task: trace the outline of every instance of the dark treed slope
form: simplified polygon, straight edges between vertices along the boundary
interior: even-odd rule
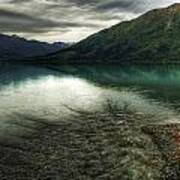
[[[131,21],[123,22],[110,28],[93,35],[71,47],[58,53],[55,53],[41,59],[45,62],[49,62],[49,60],[55,63],[176,63],[180,62],[180,2],[165,8],[153,10],[145,14],[138,18]]]
[[[23,38],[16,36],[15,35],[11,36],[0,34],[0,60],[18,60],[23,59],[29,57],[40,56],[55,52],[56,52],[65,47],[67,47],[67,44],[60,42],[55,43],[51,44],[37,41],[29,41]]]

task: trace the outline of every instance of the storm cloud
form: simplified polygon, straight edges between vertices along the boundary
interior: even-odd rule
[[[28,15],[15,12],[13,12],[6,10],[1,10],[0,8],[0,27],[1,31],[10,32],[35,32],[33,33],[37,32],[39,33],[43,32],[47,32],[51,29],[59,27],[62,28],[62,29],[72,27],[70,28],[77,27],[96,27],[96,25],[94,24],[90,24],[86,23],[82,24],[77,22],[61,21],[54,21],[47,19],[43,19],[36,17],[30,16]]]
[[[77,41],[82,39],[100,30],[111,26],[124,20],[128,20],[134,18],[151,9],[156,8],[167,6],[178,1],[180,4],[180,0],[112,0],[0,0],[0,33],[15,34],[28,38],[33,39],[37,39],[45,41]]]

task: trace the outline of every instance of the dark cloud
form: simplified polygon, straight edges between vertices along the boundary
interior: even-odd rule
[[[176,2],[180,2],[180,0],[114,0],[0,0],[1,5],[0,8],[0,32],[7,33],[14,33],[24,35],[29,38],[33,34],[34,37],[41,37],[48,40],[48,36],[50,37],[54,36],[53,39],[57,36],[58,38],[65,39],[72,41],[81,39],[88,35],[119,22],[125,20],[133,18],[153,8],[164,6]]]
[[[79,23],[64,21],[60,21],[62,22],[47,20],[35,17],[32,17],[28,15],[23,14],[0,9],[0,31],[3,32],[13,32],[11,31],[18,32],[41,32],[48,31],[52,28],[56,28],[58,27],[62,28],[77,27],[98,27],[94,24],[86,23]]]
[[[75,4],[76,6],[80,6],[87,7],[91,8],[97,12],[100,11],[113,11],[114,9],[118,10],[117,9],[125,11],[130,11],[132,10],[136,12],[137,13],[141,13],[143,8],[144,8],[144,4],[143,1],[145,0],[103,0],[88,0],[90,1],[84,0],[65,0],[68,2]],[[56,2],[60,2],[61,1],[57,0]]]
[[[0,9],[0,31],[4,32],[38,32],[47,30],[50,27],[57,27],[58,25],[58,23],[49,20],[39,19],[41,18],[32,17],[28,15],[23,14]],[[68,26],[68,24],[65,24],[65,26]]]
[[[126,12],[140,13],[146,9],[143,8],[145,8],[143,4],[138,0],[135,1],[131,0],[121,0],[119,1],[116,0],[112,1],[108,1],[104,3],[102,3],[96,6],[96,10],[103,11],[109,11],[118,10]]]
[[[14,3],[19,3],[30,2],[32,0],[12,0],[9,2],[13,4]]]
[[[97,8],[98,9],[109,10],[110,9],[119,8],[124,9],[122,8],[126,9],[133,6],[135,4],[131,1],[126,1],[128,0],[124,1],[113,1],[107,2],[103,4],[98,5]]]
[[[79,6],[82,6],[87,5],[91,6],[95,5],[101,1],[102,2],[101,0],[66,0],[66,2],[71,2],[69,3],[75,4]],[[62,0],[55,0],[53,1],[59,2]],[[50,1],[52,0],[48,0]]]

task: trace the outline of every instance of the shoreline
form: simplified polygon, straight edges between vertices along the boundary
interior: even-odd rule
[[[128,112],[121,112],[121,118],[116,116],[112,117],[112,113],[110,116],[97,114],[89,114],[85,112],[81,113],[69,121],[58,124],[44,124],[38,134],[33,137],[23,137],[23,140],[15,146],[8,145],[4,147],[1,143],[0,154],[0,178],[5,179],[12,180],[16,179],[20,180],[45,179],[55,180],[86,179],[92,180],[97,179],[115,179],[120,178],[145,179],[178,179],[179,175],[180,157],[179,151],[180,145],[179,138],[180,124],[162,125],[153,124],[143,125],[138,125],[134,123],[137,118],[141,119],[143,116],[136,116]],[[175,156],[177,152],[177,159]]]

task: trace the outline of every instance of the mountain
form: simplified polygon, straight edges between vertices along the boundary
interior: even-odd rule
[[[59,51],[59,50],[68,46],[69,45],[61,42],[59,42],[51,44],[43,42],[41,42],[33,40],[29,41],[23,38],[16,36],[15,35],[11,36],[0,34],[0,59],[1,61],[6,60],[15,60],[24,59],[26,58],[40,56],[55,52]]]
[[[176,3],[166,8],[152,10],[133,20],[123,22],[112,27],[104,30],[91,36],[84,40],[66,49],[50,55],[41,59],[43,62],[47,62],[52,59],[54,63],[121,63],[126,63],[130,64],[135,63],[144,63],[142,64],[151,63],[180,63],[180,3]]]

